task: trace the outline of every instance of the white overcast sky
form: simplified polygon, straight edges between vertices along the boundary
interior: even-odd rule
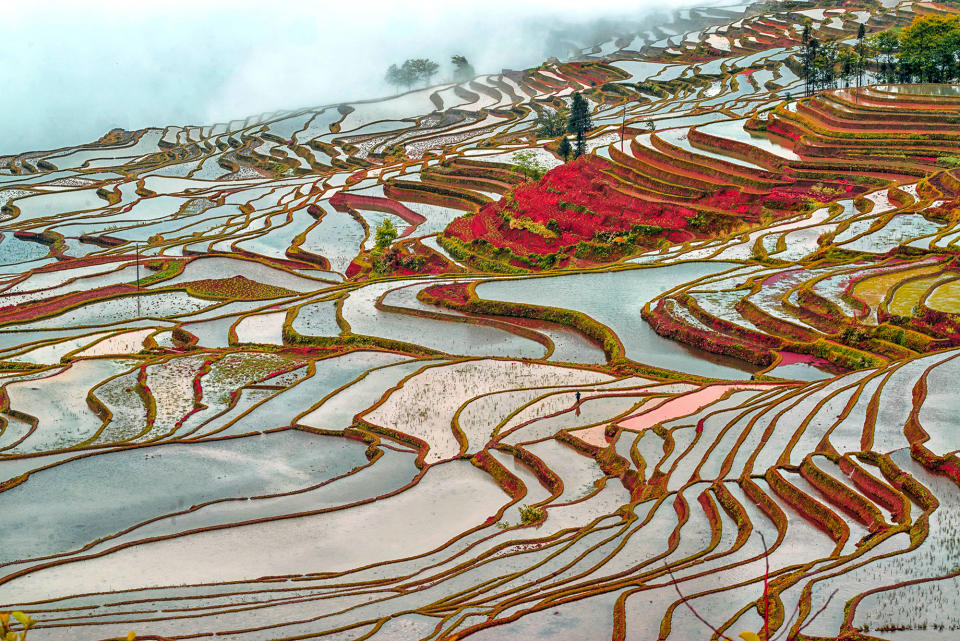
[[[115,126],[130,129],[171,124],[206,124],[278,109],[290,109],[382,95],[386,90],[381,81],[387,65],[412,57],[430,57],[445,64],[454,53],[466,54],[479,72],[496,73],[502,68],[520,69],[538,64],[548,55],[564,53],[549,49],[552,31],[602,20],[638,19],[650,11],[711,4],[711,0],[552,1],[488,0],[481,2],[354,0],[296,2],[235,0],[206,2],[202,0],[55,2],[36,1],[4,4],[0,49],[0,154],[42,149],[89,142]]]

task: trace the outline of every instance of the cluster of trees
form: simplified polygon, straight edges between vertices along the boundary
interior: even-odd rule
[[[911,25],[899,30],[888,30],[871,36],[868,43],[873,56],[878,77],[885,82],[916,82],[939,83],[950,82],[960,78],[960,15],[926,15],[915,18]]]
[[[878,32],[866,38],[864,24],[860,25],[857,38],[853,46],[844,46],[838,41],[822,41],[810,35],[809,26],[805,27],[802,39],[801,61],[806,93],[843,86],[850,86],[854,81],[858,86],[862,84],[867,71],[871,71],[875,81],[890,83],[908,83],[912,82],[943,83],[960,79],[960,15],[919,15],[908,27]]]
[[[416,59],[408,59],[399,67],[395,64],[390,65],[386,73],[385,78],[386,82],[391,85],[397,87],[404,86],[409,90],[412,86],[418,82],[423,81],[425,86],[429,85],[430,79],[439,71],[439,64],[426,58],[418,58]]]
[[[416,272],[421,270],[426,265],[426,257],[414,255],[404,255],[393,243],[399,236],[399,232],[390,218],[384,218],[377,228],[375,234],[375,245],[370,256],[374,273],[385,275],[391,274],[401,269],[405,269]]]
[[[802,37],[802,49],[801,53],[802,75],[805,81],[805,93],[836,87],[841,83],[848,88],[854,79],[858,86],[862,83],[866,66],[868,62],[868,52],[865,25],[860,23],[856,42],[853,47],[842,47],[837,40],[823,42],[811,36],[809,25],[805,26]]]
[[[426,58],[407,59],[401,66],[394,64],[390,65],[385,76],[385,81],[390,85],[398,88],[402,86],[408,90],[419,82],[423,82],[425,86],[429,86],[432,77],[438,73],[440,66],[437,62]],[[454,68],[454,82],[464,82],[474,77],[475,73],[474,69],[465,56],[457,54],[451,57],[451,63]]]
[[[537,131],[539,137],[550,138],[562,137],[558,146],[558,152],[565,161],[569,159],[572,152],[574,158],[581,156],[586,150],[585,133],[593,128],[590,116],[588,101],[577,91],[573,95],[570,107],[553,110],[545,109],[540,112],[537,119]],[[572,146],[566,134],[576,134],[576,148]]]

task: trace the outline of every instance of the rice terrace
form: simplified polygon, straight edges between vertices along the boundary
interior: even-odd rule
[[[606,33],[520,71],[480,69],[466,50],[383,65],[389,95],[213,122],[110,130],[88,144],[0,155],[0,640],[207,639],[677,641],[721,639],[945,641],[960,638],[960,3],[901,0],[769,0],[755,4],[694,3],[638,22],[609,25]]]

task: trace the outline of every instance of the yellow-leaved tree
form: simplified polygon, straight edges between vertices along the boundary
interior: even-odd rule
[[[27,631],[35,625],[35,621],[28,615],[21,612],[16,611],[11,613],[0,612],[0,641],[26,641],[27,637]],[[125,638],[128,641],[135,641],[137,634],[134,632],[129,632]],[[11,624],[11,619],[19,624],[19,628]]]
[[[21,612],[13,612],[9,613],[0,613],[0,641],[25,641],[27,636],[27,631],[34,625],[34,621],[27,615]],[[19,631],[15,629],[11,624],[11,618],[19,624]]]

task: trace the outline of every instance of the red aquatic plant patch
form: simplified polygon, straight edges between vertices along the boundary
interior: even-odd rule
[[[470,298],[469,287],[469,283],[455,283],[444,285],[436,285],[429,287],[424,290],[425,294],[440,300],[457,304],[463,305],[469,302]]]
[[[95,256],[88,256],[60,261],[35,268],[32,272],[50,272],[115,262],[127,261],[131,261],[135,259],[135,254],[121,254],[117,255]]]
[[[41,301],[36,303],[9,306],[0,308],[0,325],[15,322],[22,322],[56,314],[89,302],[133,293],[137,291],[136,287],[124,284],[119,284],[86,291],[82,291],[66,295],[50,300]]]
[[[788,351],[779,352],[781,358],[777,366],[782,366],[798,364],[803,364],[825,368],[830,367],[830,363],[823,359],[815,356]]]

